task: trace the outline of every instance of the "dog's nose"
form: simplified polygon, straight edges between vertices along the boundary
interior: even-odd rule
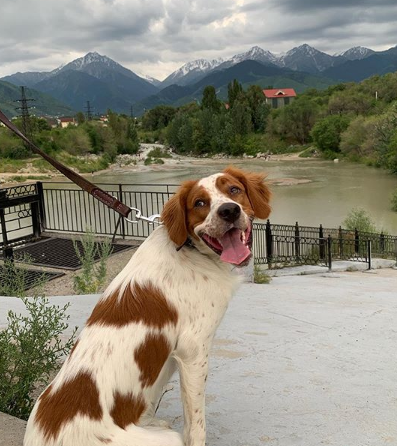
[[[219,216],[219,217],[228,222],[232,223],[236,221],[239,217],[241,212],[240,206],[238,204],[234,203],[224,203],[219,207],[217,212]]]

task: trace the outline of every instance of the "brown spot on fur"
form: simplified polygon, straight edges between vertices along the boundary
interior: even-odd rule
[[[168,231],[171,240],[178,246],[183,245],[189,235],[196,238],[194,231],[195,226],[203,222],[207,216],[210,210],[210,196],[203,186],[198,186],[198,181],[187,181],[182,184],[175,195],[166,203],[161,217],[164,224]],[[198,200],[202,200],[205,206],[194,206]]]
[[[170,238],[177,246],[181,246],[186,240],[188,236],[188,232],[186,218],[186,201],[189,193],[193,186],[197,184],[197,181],[188,181],[181,184],[175,195],[165,204],[161,215],[161,219],[167,229]]]
[[[134,423],[135,425],[139,420],[141,415],[144,411],[146,409],[146,405],[141,394],[137,398],[131,393],[124,395],[118,392],[114,392],[114,401],[112,409],[110,412],[110,414],[113,419],[115,424],[124,429],[130,424]]]
[[[49,386],[39,399],[39,404],[35,419],[42,430],[45,438],[55,440],[58,435],[61,428],[67,423],[73,420],[74,416],[81,415],[86,416],[93,420],[101,420],[103,413],[100,405],[98,389],[90,374],[86,372],[81,372],[72,379],[66,382],[61,386],[57,390],[53,391],[53,385]]]
[[[265,175],[260,173],[246,172],[231,166],[230,166],[223,171],[224,174],[229,175],[240,182],[244,187],[255,216],[256,218],[265,219],[269,216],[271,209],[269,205],[271,194],[270,190],[264,183]],[[233,200],[237,201],[234,197]]]
[[[254,211],[252,207],[245,189],[245,186],[238,180],[234,177],[228,174],[221,175],[216,180],[215,184],[218,190],[235,202],[240,204],[244,211],[247,215],[253,218],[254,216]],[[235,187],[240,188],[241,192],[233,194],[231,192],[231,187]]]
[[[171,348],[168,341],[164,335],[158,334],[148,334],[142,344],[135,350],[134,357],[137,364],[140,370],[140,380],[142,384],[142,387],[152,386],[156,381],[161,371],[171,352]]]
[[[178,318],[178,314],[174,306],[169,303],[161,290],[149,283],[144,285],[134,284],[131,286],[127,286],[120,297],[117,289],[114,293],[98,302],[87,322],[88,326],[95,324],[107,325],[120,327],[133,322],[137,323],[141,322],[148,326],[160,329],[167,324],[171,324],[176,325]]]

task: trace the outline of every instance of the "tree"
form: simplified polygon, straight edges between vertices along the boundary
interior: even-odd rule
[[[233,81],[228,84],[228,99],[229,107],[231,108],[233,107],[235,102],[239,96],[243,93],[243,89],[241,84],[235,79]]]
[[[85,116],[83,112],[79,111],[76,115],[76,119],[78,124],[79,125],[83,124],[85,121]]]
[[[173,107],[165,105],[159,105],[145,113],[142,119],[142,127],[146,130],[152,131],[159,130],[168,126],[168,125],[174,117],[176,113],[176,109]]]
[[[262,88],[256,85],[250,85],[246,93],[246,96],[250,110],[252,127],[254,131],[259,132],[257,131],[263,132],[266,127],[266,122],[271,110],[270,106],[266,104],[265,96],[264,96]]]
[[[291,104],[276,112],[275,122],[273,123],[273,127],[278,134],[283,138],[290,139],[300,144],[305,144],[310,139],[310,132],[316,120],[319,110],[318,103],[303,95],[295,100]]]
[[[220,101],[217,99],[215,87],[211,86],[206,86],[203,92],[201,108],[204,110],[207,109],[212,111],[213,112],[219,112],[221,105]]]
[[[349,124],[349,121],[347,117],[340,115],[329,115],[316,123],[313,128],[311,132],[312,137],[314,142],[319,149],[323,151],[331,151],[340,152],[340,147],[341,135],[347,128]]]

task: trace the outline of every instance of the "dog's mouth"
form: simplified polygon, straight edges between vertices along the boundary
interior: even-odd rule
[[[250,223],[245,232],[238,228],[234,227],[225,232],[220,238],[215,238],[205,233],[201,235],[201,238],[208,247],[212,249],[215,253],[219,255],[222,261],[239,266],[243,266],[247,264],[251,256],[252,236],[252,226]]]

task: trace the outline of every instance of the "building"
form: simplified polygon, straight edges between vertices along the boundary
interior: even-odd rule
[[[263,93],[266,99],[266,103],[270,105],[273,108],[281,108],[289,104],[294,100],[296,96],[296,92],[291,88],[285,88],[283,89],[263,89]]]
[[[57,119],[59,125],[63,128],[65,128],[71,125],[77,126],[77,122],[74,117],[61,117]]]

